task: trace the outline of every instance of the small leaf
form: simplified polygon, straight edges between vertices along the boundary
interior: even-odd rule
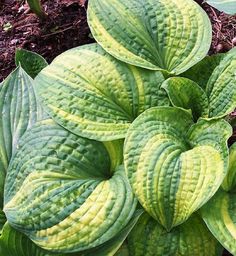
[[[227,191],[234,190],[236,187],[236,143],[235,143],[230,147],[229,156],[229,166],[227,176],[225,178],[223,183],[222,184],[222,188]]]
[[[175,1],[177,0],[145,0],[141,1],[133,0],[126,1],[114,0],[90,0],[88,10],[88,21],[93,35],[96,40],[105,50],[118,59],[133,65],[153,70],[166,70],[171,73],[178,74],[182,73],[205,57],[210,47],[212,37],[211,32],[212,28],[208,17],[198,4],[193,1],[187,0]]]
[[[195,82],[205,90],[207,85],[207,83],[212,74],[214,70],[219,64],[221,61],[226,55],[227,54],[217,54],[215,55],[207,56],[202,60],[185,72],[180,75],[187,78],[188,78]]]
[[[43,9],[41,5],[40,0],[27,0],[27,1],[29,5],[31,10],[40,18],[44,18],[46,15],[46,14]]]
[[[44,120],[36,124],[24,134],[19,144],[19,149],[15,154],[8,169],[4,194],[4,210],[8,221],[13,227],[27,235],[31,240],[44,249],[60,253],[68,253],[87,250],[99,246],[112,239],[122,231],[132,218],[137,203],[124,172],[124,167],[121,165],[111,172],[110,167],[112,163],[108,150],[103,143],[86,139],[73,134],[56,124],[51,120]]]
[[[45,59],[41,56],[36,53],[22,49],[17,49],[16,51],[15,58],[16,66],[21,65],[21,66],[26,72],[29,75],[34,79],[40,71],[48,65]]]
[[[147,256],[151,255],[160,256],[166,255],[175,256],[200,256],[218,256],[222,255],[222,248],[215,238],[210,233],[203,221],[197,214],[193,214],[187,221],[179,226],[168,232],[156,221],[147,214],[143,214],[134,228],[128,237],[128,241],[129,251],[130,255],[135,256]]]
[[[198,120],[199,117],[207,117],[209,109],[208,108],[208,101],[207,96],[203,89],[200,87],[194,82],[186,78],[178,77],[174,77],[168,79],[164,82],[162,86],[166,91],[168,95],[173,106],[182,108],[187,110],[190,109],[192,113],[195,120]]]
[[[155,72],[146,70],[128,65],[117,60],[108,54],[98,44],[91,44],[69,50],[58,57],[36,77],[36,88],[38,95],[50,116],[58,123],[64,127],[77,135],[100,141],[110,141],[124,138],[129,127],[133,120],[141,113],[152,106],[165,105],[169,105],[169,101],[165,91],[160,88],[164,78],[160,71]]]
[[[234,255],[236,255],[236,214],[235,216],[236,208],[236,195],[234,192],[228,193],[220,189],[217,194],[201,209],[202,216],[209,229],[216,238],[228,251]]]
[[[220,11],[222,11],[228,14],[236,14],[236,1],[234,0],[206,0],[207,3]]]
[[[178,108],[170,107],[155,107],[146,111],[135,120],[128,131],[124,147],[124,157],[125,169],[132,188],[139,201],[147,212],[169,230],[187,220],[191,214],[197,210],[213,196],[222,183],[228,168],[228,150],[226,142],[232,133],[231,126],[223,120],[216,121],[211,119],[211,121],[201,120],[194,125],[190,114],[186,111]]]

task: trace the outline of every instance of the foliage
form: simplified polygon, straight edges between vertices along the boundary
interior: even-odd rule
[[[236,14],[236,1],[234,0],[206,0],[206,2],[220,11],[222,11],[229,14]]]
[[[120,1],[90,0],[88,14],[90,27],[98,43],[74,48],[60,55],[49,66],[42,57],[22,49],[16,53],[17,68],[0,86],[0,182],[0,223],[3,227],[0,239],[0,251],[6,254],[45,255],[101,256],[124,255],[140,256],[144,255],[194,255],[199,256],[220,255],[223,246],[236,255],[235,246],[236,233],[235,202],[235,144],[228,150],[227,141],[233,132],[226,118],[236,108],[236,48],[226,54],[206,57],[211,41],[211,29],[209,20],[201,8],[191,0],[178,1],[170,0]]]
[[[46,14],[43,9],[41,5],[40,0],[27,0],[27,2],[30,8],[38,17],[42,19],[45,18]]]

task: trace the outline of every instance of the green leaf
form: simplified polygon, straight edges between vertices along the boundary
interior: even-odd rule
[[[22,49],[17,49],[16,51],[15,58],[16,66],[21,65],[21,66],[27,73],[29,75],[34,79],[40,71],[48,65],[48,64],[44,58],[36,53]]]
[[[218,118],[225,116],[234,110],[236,106],[236,47],[226,54],[226,55],[220,63],[215,69],[212,74],[207,84],[206,90],[209,100],[209,117]]]
[[[124,150],[124,159],[126,172],[133,190],[139,201],[147,212],[169,230],[187,220],[191,214],[197,210],[213,196],[220,186],[227,172],[228,164],[228,155],[227,140],[232,133],[232,129],[230,125],[223,120],[215,121],[201,120],[194,125],[190,114],[186,111],[178,108],[170,107],[157,107],[147,110],[134,121],[129,130],[125,141]]]
[[[36,87],[38,95],[49,114],[54,118],[56,122],[77,135],[100,141],[109,141],[124,138],[131,123],[140,113],[153,106],[164,105],[169,105],[169,101],[165,91],[160,88],[164,78],[161,72],[154,72],[134,67],[121,62],[117,60],[108,54],[97,44],[91,44],[70,50],[62,54],[58,57],[36,77]]]
[[[236,214],[235,216],[236,208],[236,194],[232,192],[233,193],[228,193],[222,190],[220,190],[201,210],[202,216],[209,229],[216,238],[228,251],[234,255],[236,255]]]
[[[119,234],[109,241],[99,247],[92,249],[88,252],[82,253],[82,255],[80,256],[95,256],[93,255],[100,256],[113,256],[113,255],[117,256],[122,251],[123,254],[120,254],[120,256],[125,256],[125,255],[121,249],[125,249],[121,247],[124,242],[124,241],[135,225],[140,217],[143,213],[143,210],[137,210],[132,218],[128,224]],[[119,250],[120,252],[118,253],[117,251]]]
[[[235,143],[230,147],[229,156],[229,166],[227,176],[225,178],[223,183],[222,184],[222,188],[227,191],[228,191],[232,190],[236,188],[236,143]]]
[[[130,64],[153,70],[165,70],[175,74],[179,74],[185,71],[205,57],[210,47],[212,37],[211,32],[212,28],[208,17],[198,4],[193,1],[187,0],[175,1],[177,0],[145,0],[141,1],[133,0],[126,1],[114,0],[89,0],[88,21],[93,35],[96,40],[105,50],[118,59]]]
[[[213,256],[222,255],[222,248],[215,238],[211,234],[202,220],[197,214],[193,214],[186,222],[179,226],[168,232],[156,221],[147,214],[143,214],[134,228],[128,237],[128,241],[129,251],[130,255],[135,256],[152,256],[150,255],[161,256],[165,255],[172,256],[200,256]]]
[[[227,54],[215,54],[217,55],[206,56],[203,60],[199,62],[195,65],[185,72],[180,75],[182,76],[190,79],[193,81],[194,81],[205,90],[207,85],[207,83],[212,74],[214,70],[219,64],[221,61],[226,55]]]
[[[0,240],[0,255],[5,256],[5,255],[16,256],[53,256],[51,255],[64,256],[61,254],[56,254],[48,252],[42,249],[37,246],[29,239],[23,234],[17,231],[10,226],[9,223],[6,223],[3,228],[2,235],[1,233]]]
[[[0,90],[0,159],[0,208],[2,207],[3,191],[4,182],[7,169],[10,160],[17,147],[19,140],[26,130],[30,128],[36,121],[42,117],[42,110],[37,101],[34,91],[34,85],[33,81],[21,67],[19,67],[14,71],[6,78],[1,85]]]
[[[168,79],[164,82],[162,86],[166,91],[168,95],[173,106],[178,107],[185,109],[190,109],[195,120],[198,120],[199,117],[207,117],[208,115],[208,101],[206,93],[204,91],[199,85],[192,81],[186,78],[178,77],[174,77]]]
[[[27,1],[29,5],[31,10],[40,18],[44,18],[46,15],[46,14],[43,9],[41,5],[40,0],[27,0]]]
[[[207,3],[220,11],[222,11],[228,14],[236,14],[236,1],[234,0],[206,0]]]
[[[11,162],[6,179],[4,199],[4,211],[10,224],[15,228],[24,233],[39,246],[50,251],[67,253],[87,250],[101,245],[116,236],[129,222],[133,215],[136,205],[136,201],[124,172],[124,166],[117,166],[114,172],[110,172],[111,161],[109,153],[103,143],[86,139],[73,134],[56,124],[51,120],[45,120],[38,123],[23,136],[19,144],[19,148]]]

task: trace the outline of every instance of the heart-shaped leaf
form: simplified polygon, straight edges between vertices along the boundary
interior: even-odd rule
[[[169,230],[173,227],[182,223],[194,212],[210,199],[218,189],[222,182],[227,172],[228,164],[228,150],[226,142],[232,132],[230,125],[223,120],[218,121],[212,120],[213,121],[200,120],[197,124],[193,125],[191,114],[184,110],[172,107],[158,107],[147,110],[134,121],[129,130],[125,142],[124,151],[125,169],[131,185],[138,199],[147,212]]]
[[[236,14],[236,0],[206,0],[206,2],[220,11],[222,11],[229,14]]]
[[[93,35],[97,42],[108,52],[115,57],[125,62],[138,66],[154,70],[166,70],[172,73],[179,74],[185,71],[205,57],[210,47],[211,41],[211,25],[208,17],[198,4],[190,0],[183,0],[179,1],[173,0],[145,0],[141,1],[133,0],[126,1],[114,0],[89,0],[88,21]]]
[[[81,136],[102,141],[106,141],[124,138],[130,124],[137,116],[145,110],[153,106],[164,105],[169,105],[169,100],[164,90],[160,89],[161,84],[164,80],[163,75],[159,72],[150,71],[128,65],[117,60],[105,52],[101,47],[96,44],[92,44],[81,47],[75,48],[64,53],[58,57],[36,77],[36,85],[37,92],[48,112],[58,123],[74,133]]]
[[[30,76],[20,67],[19,67],[9,75],[3,82],[0,87],[0,156],[0,208],[2,207],[3,193],[3,189],[5,177],[8,165],[11,158],[17,147],[19,140],[26,130],[32,126],[37,120],[41,119],[43,114],[42,110],[37,101],[34,91],[34,83]]]
[[[186,78],[178,77],[175,77],[167,79],[162,86],[166,91],[168,95],[173,106],[178,107],[185,109],[190,109],[193,116],[196,121],[199,117],[208,117],[208,111],[209,113],[208,105],[208,101],[206,93],[204,91],[199,85],[192,81]]]
[[[56,124],[51,120],[45,120],[38,123],[23,136],[19,144],[19,148],[11,162],[6,179],[5,192],[5,202],[4,211],[10,224],[17,229],[23,232],[40,247],[57,252],[74,252],[93,248],[102,244],[116,236],[129,222],[133,215],[136,205],[136,200],[133,195],[130,185],[125,175],[123,166],[114,166],[115,171],[110,170],[111,162],[109,153],[103,143],[86,139],[73,134]],[[119,155],[123,150],[117,149]],[[117,159],[122,159],[118,154]]]
[[[16,50],[15,59],[16,65],[21,65],[21,66],[27,73],[29,75],[34,79],[40,71],[48,65],[48,64],[44,58],[36,53],[22,49],[18,49]]]
[[[129,251],[130,255],[135,256],[151,255],[160,256],[166,255],[173,256],[200,256],[218,256],[222,255],[222,248],[215,238],[212,235],[209,231],[201,218],[196,214],[190,217],[186,222],[179,226],[175,228],[170,232],[167,232],[157,221],[152,218],[147,214],[143,214],[134,228],[128,237],[128,241]]]
[[[236,208],[236,193],[232,192],[228,193],[222,190],[220,190],[201,210],[202,216],[209,229],[216,238],[228,251],[234,255],[236,255],[236,214],[235,216]]]

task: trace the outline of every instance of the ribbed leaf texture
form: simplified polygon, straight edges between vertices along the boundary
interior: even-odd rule
[[[19,148],[10,164],[5,185],[5,202],[4,211],[10,224],[15,228],[23,232],[38,245],[43,248],[57,252],[70,252],[81,251],[101,245],[116,236],[129,222],[133,215],[136,205],[136,201],[124,172],[124,167],[117,161],[110,159],[110,154],[107,150],[108,146],[100,142],[90,140],[74,135],[55,123],[51,120],[45,120],[38,123],[22,137]],[[114,170],[110,169],[112,161],[118,163]],[[117,159],[121,159],[122,150],[118,149]],[[117,147],[120,143],[114,142]]]
[[[128,237],[128,241],[129,255],[136,256],[183,256],[218,256],[222,255],[222,248],[220,245],[207,228],[203,221],[197,214],[193,214],[186,222],[179,226],[168,232],[156,221],[147,214],[144,214],[139,220],[135,227],[132,231]]]
[[[213,121],[200,120],[198,123],[194,124],[190,113],[184,110],[172,107],[157,107],[147,110],[134,121],[129,130],[125,141],[124,152],[125,169],[133,190],[139,201],[148,213],[165,227],[169,230],[187,220],[191,214],[197,210],[213,196],[220,186],[227,172],[228,164],[228,155],[227,140],[232,132],[230,125],[223,120]]]
[[[119,59],[125,62],[148,69],[157,70],[163,69],[175,74],[179,74],[185,71],[205,57],[210,47],[211,41],[211,25],[208,17],[198,4],[191,0],[183,0],[179,1],[173,0],[131,0],[127,1],[113,0],[108,1],[104,0],[89,0],[88,21],[93,35],[97,42],[109,53]]]
[[[219,242],[230,252],[234,255],[236,255],[236,202],[236,183],[235,179],[236,175],[236,143],[231,146],[230,150],[229,165],[229,169],[226,177],[222,186],[226,190],[220,189],[216,194],[201,210],[201,214],[209,229]]]
[[[9,162],[14,152],[16,151],[19,140],[24,133],[28,129],[38,120],[42,118],[43,112],[37,101],[34,91],[34,83],[31,77],[20,67],[19,67],[9,75],[0,86],[0,155],[0,208],[1,208],[3,197],[3,189],[5,177]]]
[[[141,113],[152,106],[169,105],[169,101],[165,91],[160,89],[161,83],[165,80],[161,72],[154,72],[131,66],[121,62],[112,57],[108,54],[97,44],[91,44],[70,50],[62,54],[58,57],[36,77],[36,87],[38,95],[49,114],[61,125],[76,134],[91,139],[102,141],[106,141],[124,138],[127,131],[132,121]]]

